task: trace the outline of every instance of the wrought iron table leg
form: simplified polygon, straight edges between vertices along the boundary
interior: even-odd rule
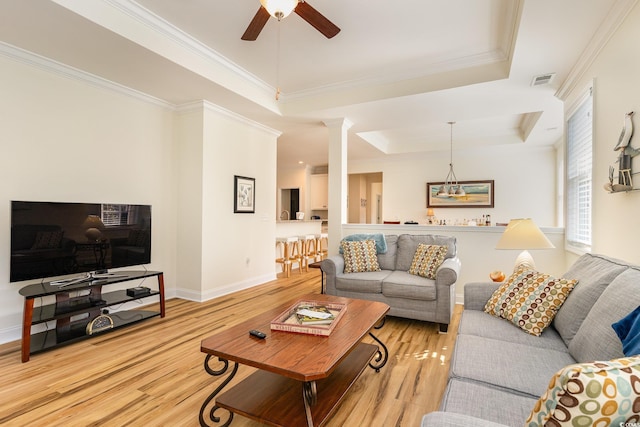
[[[220,423],[221,418],[215,415],[215,412],[220,408],[215,403],[208,413],[209,420],[205,420],[204,413],[205,415],[206,408],[218,394],[234,377],[238,369],[238,363],[233,361],[233,367],[227,378],[206,398],[201,407],[199,415],[199,422],[202,427],[209,427],[208,421],[215,423]],[[218,361],[222,363],[222,367],[219,369],[214,369],[209,365],[212,355],[207,355],[204,362],[204,368],[206,372],[213,376],[220,376],[226,374],[229,368],[229,361],[224,359],[218,358]],[[221,427],[228,427],[233,419],[233,413],[229,411],[229,416],[227,420]]]
[[[313,421],[311,411],[311,407],[317,403],[317,390],[315,381],[311,381],[303,383],[303,397],[307,422],[308,427],[313,427]]]
[[[384,343],[379,339],[371,332],[368,334],[378,343],[380,347],[376,353],[375,357],[369,364],[369,366],[379,372],[381,368],[385,366],[388,360],[388,350]],[[384,326],[386,318],[383,318],[380,324],[373,329],[380,329]],[[382,352],[380,349],[381,346]]]

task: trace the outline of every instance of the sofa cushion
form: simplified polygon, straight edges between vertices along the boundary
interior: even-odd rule
[[[549,379],[560,369],[567,365],[577,363],[568,352],[558,351],[516,343],[469,335],[458,335],[450,368],[450,376],[457,378],[477,381],[503,388],[515,393],[526,394],[535,399],[539,398],[547,388]]]
[[[336,289],[343,291],[369,293],[373,293],[380,294],[382,291],[382,282],[391,272],[387,270],[380,270],[382,271],[373,272],[353,273],[336,275],[335,283]]]
[[[456,254],[456,237],[433,235],[413,235],[403,234],[398,237],[398,245],[395,270],[409,271],[412,261],[418,246],[421,242],[428,245],[438,245],[447,246],[448,250],[445,259],[454,257]]]
[[[383,254],[387,252],[387,245],[386,240],[384,235],[380,233],[360,233],[358,234],[353,234],[345,236],[341,241],[354,241],[373,240],[376,245],[376,252],[379,254]],[[342,245],[339,248],[339,253],[342,254],[343,252]]]
[[[522,344],[564,352],[568,352],[566,345],[554,328],[546,328],[539,337],[528,334],[524,334],[520,328],[503,319],[492,316],[482,311],[465,309],[462,313],[458,329],[458,334],[471,335]]]
[[[554,318],[553,325],[560,334],[567,345],[574,337],[591,308],[607,286],[617,276],[628,268],[628,263],[601,255],[585,254],[578,259],[563,276],[568,279],[578,279],[579,282],[571,293]]]
[[[481,420],[486,420],[512,427],[522,427],[523,423],[536,401],[536,398],[526,396],[473,381],[451,378],[448,383],[439,409],[448,413],[455,413],[473,417],[478,419],[463,419],[464,423],[459,427],[480,426],[486,425]],[[423,426],[433,425],[423,421]]]
[[[343,250],[344,264],[344,273],[372,272],[380,270],[376,254],[376,245],[374,240],[352,241],[347,241],[343,240],[340,244]]]
[[[411,265],[409,271],[410,274],[421,276],[430,279],[435,280],[436,276],[436,271],[444,260],[448,249],[447,246],[433,245],[428,245],[420,243],[417,248]]]
[[[634,356],[640,354],[640,306],[639,306],[625,317],[612,325],[612,327],[621,341],[623,348],[623,352],[625,356]]]
[[[393,271],[384,280],[382,284],[382,294],[388,297],[403,298],[418,300],[436,300],[436,292],[435,281],[411,274],[405,271]]]
[[[377,256],[380,268],[383,270],[394,270],[396,265],[397,246],[398,236],[396,235],[385,235],[385,239],[387,246],[387,250],[384,254],[378,253]]]
[[[631,422],[637,424],[640,407],[640,357],[571,365],[562,369],[553,376],[545,393],[536,403],[526,422],[526,426],[533,427],[547,425],[572,427],[577,425],[582,426],[608,425],[621,426]]]
[[[634,268],[628,268],[614,279],[606,288],[590,310],[568,347],[571,354],[579,362],[588,362],[596,360],[609,360],[623,357],[622,344],[611,325],[621,319],[640,305],[640,271]]]
[[[487,303],[485,310],[488,314],[492,314],[510,321],[532,335],[539,336],[546,327],[550,324],[558,310],[576,284],[576,280],[558,279],[550,275],[530,270],[519,270],[510,276],[507,282],[497,290]]]

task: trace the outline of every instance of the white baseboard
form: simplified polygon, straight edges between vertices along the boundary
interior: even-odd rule
[[[246,289],[272,281],[277,278],[275,272],[257,277],[252,277],[251,279],[244,281],[230,284],[221,288],[213,289],[202,292],[194,291],[190,289],[180,288],[181,287],[176,288],[176,297],[197,302],[203,302],[238,291]]]

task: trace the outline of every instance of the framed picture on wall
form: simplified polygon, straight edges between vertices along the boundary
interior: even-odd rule
[[[438,191],[446,183],[442,182],[427,183],[427,208],[434,208],[451,207],[468,208],[473,207],[494,208],[494,180],[486,180],[484,181],[458,181],[458,185],[460,185],[465,193],[461,195],[452,195],[450,194],[438,195]]]
[[[234,213],[255,213],[255,178],[246,177],[234,175]]]

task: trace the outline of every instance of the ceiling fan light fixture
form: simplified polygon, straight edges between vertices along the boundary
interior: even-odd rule
[[[299,0],[260,0],[261,5],[268,11],[270,15],[279,20],[285,18],[292,13],[298,4]]]

